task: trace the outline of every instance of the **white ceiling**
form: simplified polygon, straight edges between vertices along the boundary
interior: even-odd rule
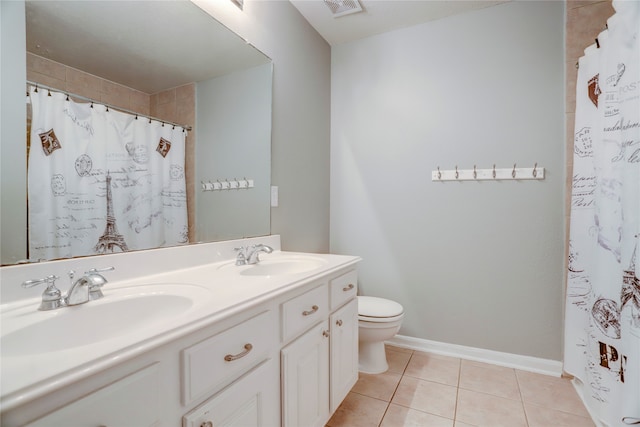
[[[347,15],[337,18],[333,17],[330,9],[325,5],[323,0],[289,0],[303,16],[326,41],[332,46],[389,31],[415,25],[453,15],[502,3],[509,0],[486,1],[482,0],[360,0],[363,12]]]

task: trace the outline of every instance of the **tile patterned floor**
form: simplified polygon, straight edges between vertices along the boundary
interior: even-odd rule
[[[594,427],[593,423],[573,387],[568,380],[493,365],[387,346],[387,357],[390,367],[386,373],[378,375],[360,374],[359,380],[328,423],[327,427],[530,427]]]

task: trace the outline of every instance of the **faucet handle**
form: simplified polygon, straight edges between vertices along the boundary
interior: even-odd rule
[[[59,279],[61,277],[53,275],[50,275],[45,278],[28,280],[25,281],[20,285],[24,288],[29,288],[45,283],[47,283],[48,287],[55,286],[55,280]]]
[[[115,267],[111,266],[109,267],[102,268],[100,269],[92,268],[89,270],[84,273],[86,274],[91,274],[100,273],[108,271],[112,271],[115,270]]]
[[[100,273],[114,270],[116,267],[111,266],[109,267],[99,269],[93,268],[85,272],[85,274],[91,277],[89,288],[89,300],[94,300],[102,298],[104,296],[100,288],[108,282],[106,278]]]
[[[242,265],[246,265],[247,255],[248,248],[244,246],[241,246],[233,249],[237,252],[236,261],[235,265],[239,266]]]
[[[44,283],[48,285],[42,295],[42,300],[39,309],[43,311],[55,309],[64,305],[64,299],[59,289],[55,285],[55,281],[61,277],[54,275],[50,275],[45,278],[39,279],[28,280],[22,283],[22,288],[30,288]]]

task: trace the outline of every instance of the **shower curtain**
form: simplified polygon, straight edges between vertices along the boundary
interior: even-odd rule
[[[181,128],[114,110],[96,103],[76,103],[64,94],[43,89],[30,88],[32,112],[28,174],[29,259],[52,259],[153,248],[187,243],[187,219],[184,165],[185,147],[185,131]]]
[[[640,25],[640,1],[612,1],[616,13],[607,22],[608,29],[598,36],[599,47],[589,46],[579,61],[574,142],[574,165],[571,206],[568,277],[565,313],[565,335],[564,370],[575,377],[574,382],[595,421],[604,426],[624,426],[640,424],[640,273],[637,269],[640,263],[640,55],[638,32]]]

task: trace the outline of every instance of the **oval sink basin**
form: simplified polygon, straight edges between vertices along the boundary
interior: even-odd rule
[[[240,266],[236,266],[234,262],[224,264],[220,268],[235,271],[239,274],[245,276],[266,276],[289,275],[303,273],[311,271],[321,267],[327,263],[324,259],[310,256],[287,256],[285,257],[276,257],[268,259],[266,257],[256,264]]]
[[[1,337],[0,344],[3,356],[18,356],[36,353],[53,352],[96,343],[118,337],[139,329],[160,324],[164,324],[178,316],[186,313],[203,299],[211,295],[208,290],[195,285],[177,284],[162,284],[150,286],[139,286],[109,290],[104,288],[105,297],[76,306],[66,307],[46,312],[37,311],[35,306],[29,306],[29,311],[19,315],[27,324]],[[31,316],[38,317],[36,321],[29,321]]]

